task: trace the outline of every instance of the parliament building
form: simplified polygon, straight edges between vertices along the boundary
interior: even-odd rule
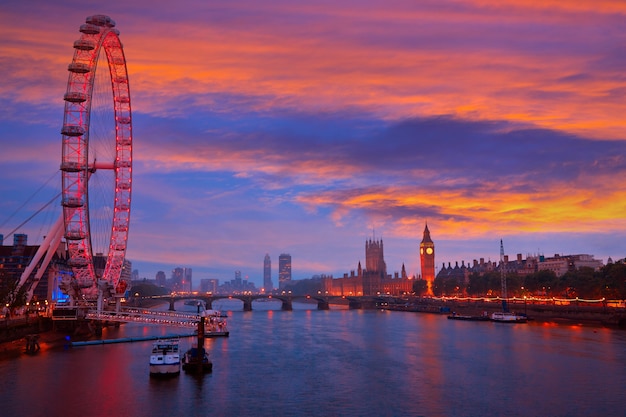
[[[412,293],[415,280],[420,278],[408,277],[403,263],[400,273],[396,272],[392,275],[387,273],[387,268],[384,258],[384,249],[383,240],[374,240],[370,239],[365,242],[365,269],[359,260],[357,269],[345,274],[342,278],[335,278],[328,276],[322,278],[322,294],[336,296],[366,296],[386,294],[397,296]],[[424,231],[423,239],[420,245],[420,257],[422,268],[422,278],[426,280],[430,289],[435,276],[434,245],[427,226]]]

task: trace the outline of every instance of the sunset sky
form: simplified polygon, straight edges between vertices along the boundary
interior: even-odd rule
[[[60,191],[61,126],[68,73],[78,29],[87,16],[99,13],[111,16],[117,24],[127,60],[132,100],[134,143],[132,211],[127,255],[142,277],[153,279],[159,269],[168,274],[176,267],[192,267],[195,283],[204,278],[232,279],[237,269],[260,288],[264,255],[270,253],[276,286],[279,253],[292,254],[294,280],[327,273],[339,277],[365,261],[365,240],[383,238],[388,272],[400,271],[403,262],[409,274],[420,274],[418,250],[426,221],[436,246],[436,266],[481,258],[498,260],[500,238],[508,255],[591,254],[604,261],[626,257],[626,4],[623,0],[534,1],[524,0],[246,1],[184,0],[90,1],[4,0],[0,8],[0,228],[7,245],[14,240],[8,234]],[[39,244],[61,209],[54,203],[16,232],[29,234],[29,244]]]

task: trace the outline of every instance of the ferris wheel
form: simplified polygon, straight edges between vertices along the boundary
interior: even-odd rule
[[[128,284],[122,276],[124,268],[129,226],[132,182],[132,124],[129,82],[123,47],[113,20],[106,15],[92,15],[80,27],[81,37],[72,44],[75,50],[72,61],[68,67],[69,74],[66,93],[62,134],[62,198],[64,233],[68,249],[68,260],[73,272],[71,283],[65,282],[60,288],[76,299],[96,299],[104,290],[107,294],[120,296],[124,293]]]

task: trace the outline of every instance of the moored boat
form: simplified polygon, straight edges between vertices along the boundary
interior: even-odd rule
[[[220,312],[217,312],[208,316],[208,320],[205,321],[205,327],[204,336],[205,338],[216,337],[228,337],[229,333],[227,325],[226,316],[221,314]]]
[[[202,313],[202,317],[204,317],[204,338],[223,337],[229,337],[229,332],[226,319],[228,316],[224,314],[219,311],[211,310],[207,310]]]
[[[526,315],[509,312],[494,312],[491,316],[491,321],[509,323],[525,323],[529,320]]]
[[[189,372],[193,372],[206,373],[212,371],[212,362],[210,361],[208,353],[204,347],[192,347],[183,355],[182,362],[182,367],[184,371]]]
[[[195,344],[183,355],[182,362],[182,367],[184,371],[192,373],[205,373],[212,372],[212,363],[209,359],[209,355],[204,346],[205,317],[201,316],[198,322],[197,338]]]
[[[456,320],[475,321],[489,321],[490,317],[484,313],[483,314],[479,316],[469,315],[463,315],[453,312],[452,314],[448,315],[448,319]]]
[[[150,376],[172,376],[180,374],[181,361],[179,351],[179,339],[177,338],[158,340],[153,343],[152,351],[150,357]]]

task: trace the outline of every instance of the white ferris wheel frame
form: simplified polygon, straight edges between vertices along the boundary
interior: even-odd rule
[[[75,50],[72,62],[68,67],[69,74],[67,90],[64,96],[65,106],[62,132],[62,200],[64,224],[64,236],[68,244],[69,262],[74,274],[75,284],[84,298],[95,299],[99,287],[103,282],[119,296],[123,295],[128,285],[121,277],[126,254],[129,224],[132,181],[132,117],[128,75],[124,53],[114,21],[106,15],[87,16],[86,23],[80,27],[81,38],[73,43]],[[96,161],[88,154],[91,110],[98,59],[103,49],[111,78],[112,104],[114,111],[115,139],[115,161]],[[101,169],[112,170],[115,176],[113,217],[106,264],[102,276],[97,276],[94,261],[89,212],[89,191],[88,182],[91,174]]]

